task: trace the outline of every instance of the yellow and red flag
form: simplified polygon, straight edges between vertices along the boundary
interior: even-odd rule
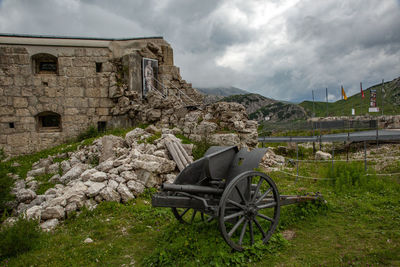
[[[347,100],[347,97],[345,92],[343,88],[343,86],[341,86],[342,98],[342,99]]]

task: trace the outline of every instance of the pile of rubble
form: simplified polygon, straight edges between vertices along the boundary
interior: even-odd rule
[[[59,221],[67,217],[70,213],[85,207],[93,210],[99,202],[108,201],[126,202],[143,192],[147,188],[155,187],[164,182],[172,182],[177,174],[176,163],[172,161],[165,145],[165,139],[172,139],[178,143],[181,141],[172,134],[173,130],[165,129],[165,133],[152,144],[145,142],[158,130],[153,125],[144,130],[137,128],[128,133],[125,139],[111,135],[95,140],[93,144],[71,153],[48,157],[34,164],[32,170],[28,172],[26,179],[17,180],[13,192],[16,196],[15,215],[25,214],[28,219],[38,219],[41,223],[41,227],[45,230],[49,230],[55,227]],[[48,189],[44,194],[38,196],[35,192],[38,187],[38,182],[34,178],[45,173],[56,173],[50,180],[57,184],[52,188]],[[182,144],[186,151],[191,155],[193,145]],[[96,167],[89,164],[97,160],[101,161]],[[69,158],[57,163],[62,157]]]
[[[285,159],[283,156],[277,155],[274,152],[272,148],[268,148],[267,152],[266,153],[262,159],[260,165],[265,171],[274,171],[279,170],[279,166],[281,166],[285,165]]]
[[[249,147],[253,147],[257,145],[257,139],[258,135],[257,131],[258,123],[252,120],[248,120],[247,114],[243,105],[237,103],[219,102],[207,106],[203,106],[190,110],[178,96],[172,95],[165,98],[154,90],[147,95],[147,100],[141,100],[138,95],[132,95],[134,100],[125,96],[119,98],[118,102],[111,112],[114,116],[121,115],[128,115],[130,119],[134,120],[138,123],[149,123],[154,124],[160,128],[178,127],[182,129],[185,136],[193,140],[198,141],[206,139],[212,144],[219,145],[236,145]]]
[[[47,157],[33,164],[32,169],[27,174],[26,180],[15,176],[16,180],[12,192],[16,196],[16,200],[10,204],[14,211],[15,216],[23,215],[30,219],[35,219],[41,222],[41,227],[45,230],[51,230],[62,220],[68,217],[73,212],[78,211],[84,207],[91,209],[95,208],[101,201],[113,201],[125,203],[140,194],[147,188],[158,187],[164,182],[173,182],[179,171],[168,150],[167,143],[172,140],[180,144],[193,161],[192,154],[193,144],[184,144],[174,135],[183,132],[178,128],[166,128],[160,129],[152,125],[145,129],[137,128],[126,134],[125,138],[109,135],[95,140],[92,145],[85,146],[74,152],[70,152]],[[207,115],[202,122],[195,124],[187,124],[183,131],[192,137],[196,137],[197,133],[203,131],[208,132],[207,127],[214,129],[216,122],[207,121]],[[284,164],[283,157],[275,155],[270,148],[260,164],[268,169],[276,165]],[[40,183],[38,178],[45,174],[53,174],[49,181],[56,185],[41,194],[37,194]],[[241,118],[234,118],[234,111],[232,117],[220,118],[221,122],[225,122],[224,127],[245,127],[242,125],[235,125],[235,121]],[[204,113],[196,112],[191,114],[190,120],[197,120]],[[241,140],[231,140],[233,146]],[[211,110],[211,112],[218,112],[218,110]]]

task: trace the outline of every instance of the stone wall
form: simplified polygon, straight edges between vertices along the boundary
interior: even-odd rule
[[[70,48],[60,49],[57,54],[58,62],[58,74],[35,74],[32,65],[32,54],[36,49],[29,50],[25,47],[17,46],[1,46],[0,51],[0,145],[5,148],[6,153],[15,154],[29,153],[52,146],[65,140],[71,136],[75,136],[90,125],[109,120],[109,108],[113,106],[112,100],[108,98],[108,87],[113,67],[109,60],[111,52],[107,49],[95,48]],[[59,130],[49,131],[45,129],[38,129],[37,114],[50,111],[61,115],[61,126]],[[96,74],[96,62],[103,62],[103,71]]]
[[[161,38],[124,40],[125,41],[101,41],[91,40],[81,41],[82,45],[73,43],[77,40],[60,40],[33,38],[12,43],[5,37],[0,36],[0,146],[8,155],[14,155],[30,153],[54,146],[74,137],[92,126],[97,127],[99,122],[103,122],[107,128],[132,126],[139,118],[127,113],[133,109],[129,107],[133,102],[140,111],[141,106],[149,103],[149,99],[142,99],[142,70],[141,63],[143,57],[157,59],[159,66],[159,79],[165,84],[164,89],[171,97],[183,93],[196,100],[201,100],[201,95],[182,79],[179,73],[179,69],[173,65],[173,51],[169,44]],[[46,54],[56,58],[57,66],[57,73],[37,73],[34,59],[37,54]],[[60,127],[41,127],[40,116],[44,112],[60,115]],[[115,106],[124,108],[116,110]],[[155,115],[148,113],[149,118]],[[188,104],[183,102],[183,106]]]

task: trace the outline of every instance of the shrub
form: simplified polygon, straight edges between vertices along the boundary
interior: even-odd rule
[[[13,197],[10,193],[10,191],[14,183],[12,178],[7,175],[9,168],[7,168],[6,164],[2,163],[0,163],[0,214],[1,214],[5,211],[7,202],[13,199]]]
[[[194,142],[195,145],[192,152],[194,159],[195,160],[199,159],[204,156],[205,152],[210,148],[211,144],[205,139],[204,139],[200,142]]]
[[[181,140],[182,142],[182,144],[192,144],[193,142],[188,138],[182,134],[176,134],[175,136]]]
[[[336,163],[333,169],[327,166],[322,172],[324,176],[332,179],[325,181],[329,184],[334,188],[336,193],[347,192],[356,189],[364,191],[378,191],[382,190],[384,186],[381,179],[378,179],[376,175],[367,175],[364,169],[363,164],[358,162],[346,163]]]
[[[82,141],[86,139],[97,137],[100,134],[94,126],[90,126],[85,132],[79,134],[77,138],[78,143],[79,142]]]
[[[150,144],[154,144],[155,140],[159,139],[160,137],[161,139],[161,132],[156,132],[155,134],[151,136],[146,139],[146,143]]]
[[[10,226],[5,226],[0,232],[0,259],[2,259],[15,256],[22,253],[26,252],[32,249],[38,242],[38,240],[42,233],[41,232],[36,221],[31,220],[27,220],[20,218],[14,225]]]
[[[6,155],[3,149],[0,148],[0,161],[6,158]]]

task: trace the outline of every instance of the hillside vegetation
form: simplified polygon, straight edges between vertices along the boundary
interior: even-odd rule
[[[370,103],[370,97],[371,89],[375,89],[377,92],[377,105],[382,111],[382,92],[381,94],[382,84],[378,84],[364,90],[364,98],[361,97],[361,92],[347,98],[347,100],[340,100],[332,103],[328,103],[328,109],[326,102],[314,102],[315,108],[315,117],[336,116],[352,116],[351,111],[354,107],[356,115],[364,115],[368,114],[373,116],[382,114],[382,112],[374,113],[369,113],[368,110]],[[384,98],[383,107],[385,115],[389,115],[400,114],[400,77],[389,82],[384,82]],[[306,109],[308,114],[311,116],[313,111],[313,105],[312,101],[304,101],[298,105]]]
[[[267,98],[261,95],[257,94],[244,94],[240,95],[234,95],[226,97],[219,101],[234,102],[241,104],[245,107],[250,119],[260,121],[258,122],[264,121],[266,116],[270,122],[288,121],[293,120],[305,119],[307,116],[307,114],[303,107],[290,103],[279,101],[273,99]]]
[[[214,220],[209,223],[200,221],[190,225],[179,224],[168,208],[152,208],[151,203],[151,196],[157,189],[148,190],[139,197],[125,204],[113,202],[103,202],[93,211],[85,209],[68,217],[54,232],[47,233],[37,232],[31,222],[22,222],[13,227],[3,227],[0,233],[0,266],[257,266],[372,266],[381,265],[398,266],[400,262],[400,178],[396,176],[375,176],[372,163],[369,170],[370,176],[365,175],[362,163],[338,164],[332,169],[330,164],[314,162],[309,164],[303,163],[299,174],[306,176],[327,177],[331,180],[317,180],[299,179],[296,183],[294,177],[277,171],[267,172],[277,184],[281,194],[303,194],[309,192],[320,192],[326,201],[282,207],[280,226],[267,245],[259,243],[243,252],[233,253],[223,240],[218,230],[218,223]],[[93,138],[81,142],[65,145],[33,155],[15,158],[0,164],[10,172],[23,175],[34,161],[62,151],[71,151],[92,142]],[[380,170],[380,174],[400,172],[400,164],[398,160],[393,160]],[[400,156],[399,146],[394,146],[389,151],[395,158]],[[301,154],[304,159],[313,158],[307,149],[302,149]],[[285,171],[292,173],[296,172],[295,166],[286,166]],[[338,148],[335,158],[344,157]],[[21,167],[10,167],[15,162],[20,163]],[[93,242],[84,243],[87,238],[92,238]],[[3,214],[2,221],[6,218],[8,214]],[[379,152],[380,157],[386,156]],[[22,233],[18,229],[25,229]],[[23,249],[9,249],[14,247]]]

